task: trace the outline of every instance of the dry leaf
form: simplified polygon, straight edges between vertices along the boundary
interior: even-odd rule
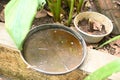
[[[47,11],[47,14],[52,17],[53,17],[53,16],[52,12]]]
[[[39,18],[47,16],[47,11],[43,9],[43,10],[38,11],[35,17],[35,18]]]

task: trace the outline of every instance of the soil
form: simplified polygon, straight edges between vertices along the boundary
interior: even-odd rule
[[[89,34],[95,35],[99,35],[106,34],[105,25],[98,23],[100,22],[92,21],[92,19],[84,19],[78,22],[79,29]]]
[[[54,23],[54,22],[53,18],[47,15],[46,16],[38,18],[35,18],[33,22],[32,27],[34,27],[38,26],[42,24],[53,23]]]

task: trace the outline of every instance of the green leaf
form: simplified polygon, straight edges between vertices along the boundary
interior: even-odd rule
[[[72,0],[68,2],[72,3],[70,5],[70,9],[69,16],[67,24],[69,26],[72,20],[72,17],[74,9],[74,2],[76,1]]]
[[[120,35],[116,36],[105,42],[98,47],[96,48],[98,49],[106,45],[107,44],[108,44],[116,40],[120,39]]]
[[[5,10],[5,25],[8,32],[14,41],[19,50],[22,50],[22,44],[26,36],[29,31],[33,20],[38,8],[41,4],[42,7],[44,2],[45,4],[45,0],[12,0],[6,5]]]
[[[60,21],[60,17],[61,7],[61,0],[47,0],[48,4],[49,7],[54,17],[55,22],[56,21]]]
[[[99,69],[92,73],[83,80],[104,80],[114,73],[119,72],[120,72],[120,59],[118,59],[116,60],[111,62],[107,64]]]
[[[79,0],[79,3],[77,7],[77,13],[79,13],[81,9],[84,2],[84,0]]]

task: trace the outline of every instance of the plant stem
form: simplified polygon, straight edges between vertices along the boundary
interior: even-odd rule
[[[55,12],[55,21],[60,21],[60,17],[61,5],[61,0],[57,0],[57,2],[56,6],[53,7],[56,7]]]
[[[53,15],[55,21],[60,21],[60,17],[61,7],[61,0],[47,0],[48,4],[49,7]]]
[[[83,5],[84,0],[79,0],[79,3],[77,9],[77,13],[79,13],[81,8],[82,8],[82,3]]]
[[[72,16],[74,8],[74,0],[71,0],[70,10],[69,15],[68,21],[67,24],[69,26],[71,22],[72,18]]]

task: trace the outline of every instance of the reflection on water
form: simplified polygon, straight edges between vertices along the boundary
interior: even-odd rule
[[[80,42],[71,34],[70,33],[63,30],[54,29],[51,29],[47,30],[39,31],[34,34],[28,38],[27,42],[26,42],[24,47],[26,50],[24,52],[24,56],[26,60],[27,60],[29,64],[33,65],[33,66],[45,71],[52,72],[60,72],[67,71],[74,68],[79,65],[80,62],[82,57],[82,47]]]

